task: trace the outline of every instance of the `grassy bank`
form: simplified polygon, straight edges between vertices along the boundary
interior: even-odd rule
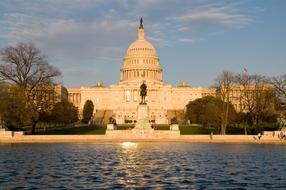
[[[56,129],[51,129],[44,131],[40,131],[36,133],[39,135],[94,135],[104,135],[106,131],[106,126],[100,125],[92,125],[88,126],[82,126],[66,128]]]
[[[219,134],[219,129],[217,128],[209,128],[197,126],[179,126],[181,135],[196,135],[209,134],[213,133],[214,134]],[[226,134],[233,135],[242,135],[244,134],[244,130],[243,128],[233,127],[228,127],[226,131]]]

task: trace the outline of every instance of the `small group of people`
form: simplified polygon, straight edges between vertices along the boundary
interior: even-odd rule
[[[109,124],[113,124],[115,127],[117,125],[116,120],[114,117],[109,117]]]
[[[256,137],[256,135],[253,136],[254,141],[255,140],[261,140],[262,136],[262,133],[259,132]]]
[[[258,133],[258,140],[260,140],[262,136],[262,134],[260,133]]]
[[[278,135],[278,138],[282,140],[286,140],[286,135],[285,131],[281,131]]]

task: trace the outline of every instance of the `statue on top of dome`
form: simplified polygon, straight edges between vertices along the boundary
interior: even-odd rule
[[[140,23],[140,27],[138,28],[143,29],[144,29],[143,24],[143,18],[141,16]]]

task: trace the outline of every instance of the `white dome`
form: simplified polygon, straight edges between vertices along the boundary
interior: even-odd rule
[[[136,82],[144,80],[148,82],[162,82],[162,70],[156,51],[154,47],[145,37],[143,23],[141,20],[140,26],[138,30],[138,36],[136,40],[130,45],[127,51],[126,55],[123,60],[123,66],[121,70],[121,82],[132,82],[130,81]]]
[[[149,41],[144,38],[145,39],[138,39],[132,43],[129,47],[127,51],[127,56],[139,56],[137,55],[146,56],[152,56],[157,57],[156,51],[154,47]]]

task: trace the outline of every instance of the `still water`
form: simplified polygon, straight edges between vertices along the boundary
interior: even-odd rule
[[[286,189],[286,145],[280,145],[208,144],[170,143],[137,143],[116,143],[112,144],[34,144],[0,145],[0,189],[110,189],[114,188],[119,189],[132,189],[136,188],[149,189]]]

